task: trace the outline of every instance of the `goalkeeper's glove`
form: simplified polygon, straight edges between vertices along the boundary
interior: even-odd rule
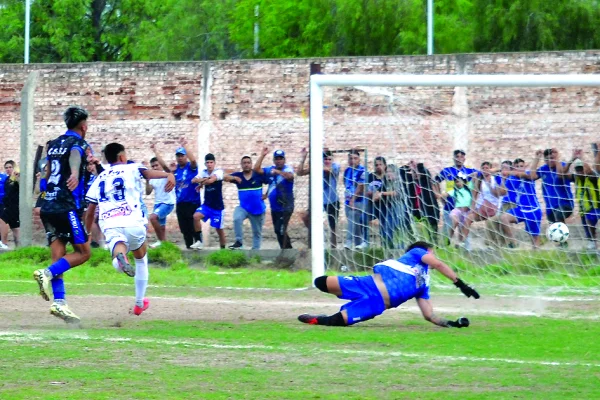
[[[474,289],[465,283],[460,279],[456,279],[458,280],[453,284],[458,288],[459,288],[464,295],[468,297],[472,296],[476,299],[480,298],[480,296],[478,292]]]
[[[448,321],[448,323],[447,323],[449,327],[453,327],[457,328],[468,327],[470,323],[467,317],[461,317],[454,321]]]

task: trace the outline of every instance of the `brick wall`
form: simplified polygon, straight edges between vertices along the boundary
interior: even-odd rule
[[[154,142],[169,161],[180,139],[185,138],[198,153],[213,152],[222,168],[237,169],[242,155],[256,156],[263,146],[285,149],[290,163],[296,164],[302,147],[308,145],[308,85],[310,62],[321,63],[322,72],[330,74],[366,73],[469,74],[599,73],[600,51],[536,53],[447,55],[429,57],[365,57],[357,58],[161,63],[122,63],[19,65],[0,65],[0,160],[18,159],[20,124],[20,92],[30,70],[41,72],[35,99],[35,142],[41,144],[64,131],[60,113],[69,105],[82,105],[91,112],[88,139],[96,151],[110,141],[121,141],[127,146],[130,159],[148,160],[152,155],[149,145]],[[357,146],[366,148],[369,160],[379,154],[400,165],[412,159],[423,160],[434,172],[449,164],[453,147],[466,148],[470,165],[477,165],[485,159],[496,163],[505,158],[531,158],[535,148],[558,147],[566,158],[574,147],[589,148],[589,143],[598,138],[595,129],[600,119],[597,88],[540,89],[460,88],[385,88],[395,99],[377,92],[343,88],[330,88],[325,91],[326,146],[338,151]],[[228,212],[226,222],[229,229],[237,196],[235,186],[227,184],[225,191]],[[298,210],[306,208],[308,179],[300,178],[297,182]],[[293,236],[300,240],[306,233],[295,218]]]

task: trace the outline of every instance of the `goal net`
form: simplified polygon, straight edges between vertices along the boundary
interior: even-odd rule
[[[367,271],[379,260],[399,257],[407,245],[419,239],[434,243],[439,257],[468,279],[498,291],[527,292],[533,287],[550,291],[595,291],[600,279],[596,226],[600,216],[599,167],[594,144],[597,138],[593,129],[600,121],[598,91],[600,77],[589,75],[486,76],[316,75],[311,78],[311,144],[310,148],[311,210],[324,210],[311,213],[312,275],[319,276],[324,270],[348,272]],[[554,222],[564,222],[569,232],[568,240],[562,244],[546,238],[547,227]]]

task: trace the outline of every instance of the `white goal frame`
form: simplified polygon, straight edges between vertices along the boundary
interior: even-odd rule
[[[321,155],[323,151],[324,128],[323,109],[323,87],[330,86],[411,86],[434,87],[565,87],[579,86],[583,87],[600,86],[600,75],[585,74],[527,75],[383,75],[376,74],[370,75],[365,74],[351,75],[321,75],[317,74],[310,77],[310,171],[311,247],[312,279],[325,274],[325,242],[323,226],[323,181],[322,177],[323,161]]]

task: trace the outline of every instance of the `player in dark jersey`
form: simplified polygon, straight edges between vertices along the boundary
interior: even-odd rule
[[[38,282],[41,296],[46,300],[51,300],[49,287],[51,284],[54,301],[50,309],[50,313],[68,323],[76,323],[81,319],[68,308],[65,299],[65,290],[62,274],[68,270],[84,263],[90,258],[91,252],[87,233],[82,222],[82,217],[84,206],[85,184],[84,180],[87,163],[86,151],[89,146],[84,139],[88,128],[87,123],[88,113],[80,107],[69,107],[64,114],[64,120],[68,129],[65,133],[49,143],[47,155],[48,165],[46,176],[46,193],[40,212],[51,251],[53,264],[46,269],[39,269],[34,272],[34,279]],[[73,253],[66,254],[66,243],[71,242],[74,249]]]
[[[424,318],[428,321],[438,326],[460,328],[469,326],[469,319],[462,317],[452,321],[435,315],[429,299],[429,268],[435,269],[450,280],[468,297],[480,298],[478,292],[462,281],[450,267],[435,257],[433,245],[425,242],[415,242],[407,248],[406,253],[397,260],[393,259],[384,261],[375,265],[373,269],[373,275],[363,276],[322,276],[315,279],[314,283],[316,287],[322,291],[350,301],[342,306],[339,312],[330,316],[303,314],[298,317],[300,321],[308,324],[334,326],[346,326],[371,319],[383,313],[386,309],[395,308],[409,300],[415,298]]]

